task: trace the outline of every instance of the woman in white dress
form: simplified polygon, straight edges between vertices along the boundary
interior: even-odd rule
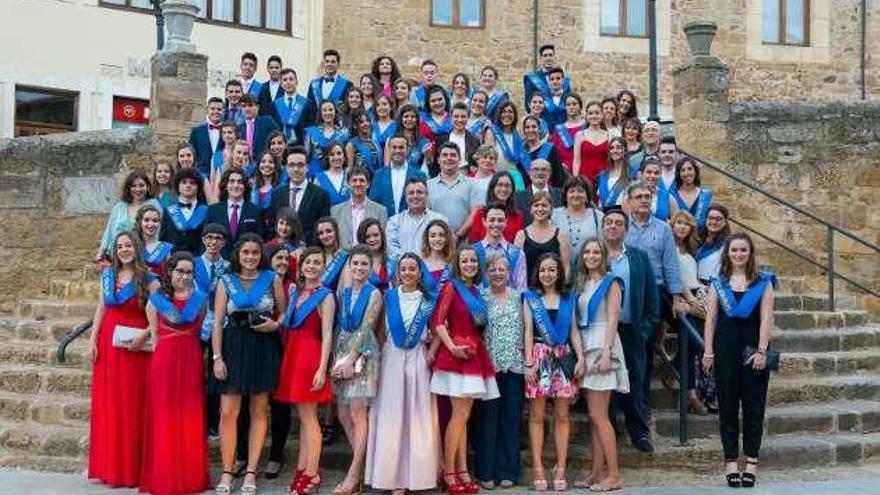
[[[412,253],[405,253],[398,262],[397,275],[400,285],[386,292],[385,339],[383,344],[378,389],[370,416],[370,425],[366,458],[365,482],[374,489],[389,490],[399,495],[406,491],[435,489],[440,466],[440,441],[435,401],[430,391],[430,370],[426,355],[429,334],[428,325],[435,303],[427,294],[423,285],[419,257]]]
[[[578,326],[581,332],[587,370],[580,384],[587,402],[591,426],[592,467],[590,475],[582,485],[593,491],[607,491],[619,489],[622,484],[619,471],[615,434],[608,416],[611,392],[629,393],[629,383],[622,346],[617,332],[617,328],[622,298],[622,281],[607,270],[607,250],[599,239],[590,239],[585,242],[580,252],[578,284],[582,291],[578,298]]]

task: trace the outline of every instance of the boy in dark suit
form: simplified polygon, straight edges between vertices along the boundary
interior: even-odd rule
[[[200,204],[197,198],[201,195],[203,181],[198,171],[193,168],[178,170],[173,179],[173,189],[177,195],[176,201],[170,204],[163,213],[159,236],[161,241],[169,242],[175,246],[173,251],[188,251],[194,255],[198,254],[202,247],[201,239],[202,227],[207,218],[208,208],[205,204]]]
[[[270,77],[268,81],[263,82],[258,96],[258,100],[260,107],[260,115],[271,116],[274,101],[284,93],[281,87],[282,59],[277,55],[273,55],[268,58],[267,65],[267,71]]]
[[[308,243],[312,238],[315,222],[320,218],[330,215],[330,201],[326,192],[321,187],[306,181],[306,173],[308,166],[307,154],[304,148],[300,146],[294,146],[288,153],[286,161],[289,178],[289,183],[283,187],[276,188],[272,196],[269,223],[273,227],[279,210],[283,207],[292,207],[296,212],[302,225],[303,237]]]
[[[301,95],[297,94],[298,78],[296,71],[291,68],[286,68],[281,71],[281,94],[271,105],[270,114],[284,134],[289,146],[303,143],[305,128],[312,121],[313,109],[309,100]]]
[[[312,104],[313,108],[319,108],[321,102],[327,99],[333,101],[338,108],[352,83],[343,76],[338,74],[341,57],[338,51],[331,49],[327,49],[323,55],[323,60],[324,76],[313,79],[310,84],[308,97]]]
[[[249,182],[244,171],[233,169],[229,169],[222,174],[220,182],[220,201],[209,207],[207,222],[220,224],[227,228],[230,235],[227,243],[223,250],[223,257],[228,259],[235,244],[243,233],[252,233],[262,236],[264,232],[264,227],[259,208],[248,202],[245,198],[249,197]]]
[[[247,140],[253,162],[258,162],[259,158],[265,147],[269,133],[278,129],[277,125],[271,117],[258,115],[259,111],[259,105],[255,96],[247,94],[241,97],[241,104],[244,114],[244,122],[239,124],[237,131],[239,139]]]
[[[246,52],[241,55],[240,64],[241,84],[243,94],[249,94],[257,98],[261,90],[262,84],[254,78],[258,62],[256,55],[251,52]]]
[[[192,127],[189,136],[189,142],[195,151],[195,157],[196,167],[203,177],[209,177],[210,173],[210,166],[212,158],[216,152],[223,149],[224,145],[221,136],[221,128],[224,111],[223,100],[217,97],[210,97],[207,103],[207,111],[206,122]]]
[[[241,123],[244,121],[244,115],[240,105],[240,100],[243,95],[243,90],[240,80],[229,80],[225,86],[226,106],[225,104],[223,121],[232,120]]]

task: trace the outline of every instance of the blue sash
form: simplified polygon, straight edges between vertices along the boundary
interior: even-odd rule
[[[426,95],[425,94],[425,87],[420,85],[413,90],[412,89],[411,98],[414,99],[417,105],[418,109],[424,108]]]
[[[342,97],[342,93],[345,87],[345,83],[347,80],[343,76],[336,74],[334,84],[327,99],[335,103],[340,101]],[[315,102],[319,104],[324,100],[322,88],[323,84],[323,77],[318,77],[311,82],[311,89]]]
[[[441,286],[452,278],[452,273],[449,266],[445,266],[437,280],[434,280],[432,273],[424,261],[420,261],[421,270],[423,283],[432,298],[436,298],[439,293],[439,290]]]
[[[267,192],[263,196],[261,200],[260,196],[260,192],[258,187],[255,182],[252,185],[250,202],[256,206],[262,211],[268,210],[271,206],[271,202],[272,194],[275,188],[274,187]]]
[[[324,287],[333,288],[337,285],[343,267],[348,259],[348,251],[340,250],[327,265],[321,278],[321,282]]]
[[[493,133],[505,159],[509,162],[514,163],[519,163],[523,147],[523,143],[519,133],[514,130],[512,134],[513,142],[513,149],[508,143],[503,132],[499,126],[495,124],[492,124]]]
[[[357,299],[352,307],[352,287],[345,288],[342,292],[341,310],[339,321],[340,327],[343,331],[350,332],[358,328],[362,323],[371,295],[376,288],[373,285],[367,284],[361,288]]]
[[[670,191],[670,193],[680,209],[692,213],[696,221],[698,228],[702,229],[705,225],[709,207],[714,197],[713,190],[701,188],[699,193],[693,205],[689,208],[680,194],[677,188],[673,186]]]
[[[349,141],[357,151],[361,158],[364,167],[373,172],[381,166],[378,155],[378,146],[377,149],[377,153],[374,153],[360,138],[354,137]]]
[[[550,95],[550,88],[543,70],[539,70],[528,73],[526,76],[528,80],[534,88],[535,90],[540,92],[546,95]]]
[[[218,147],[218,148],[213,154],[211,163],[213,170],[220,174],[222,173],[224,166],[224,150],[222,147]],[[210,178],[210,171],[209,175],[204,178]]]
[[[577,317],[577,325],[579,329],[583,330],[587,329],[591,321],[594,321],[596,313],[602,302],[605,298],[613,282],[618,281],[623,289],[623,280],[611,273],[607,273],[601,281],[588,302],[587,307],[587,312],[585,315],[580,313],[580,305],[576,305]]]
[[[610,180],[608,171],[604,171],[597,175],[598,187],[598,194],[600,198],[601,204],[604,207],[615,205],[617,202],[619,197],[625,186],[619,178],[616,182],[613,187],[609,187]]]
[[[178,310],[172,301],[162,292],[158,291],[149,296],[149,300],[156,308],[158,313],[167,321],[172,324],[188,324],[193,322],[198,317],[206,302],[208,294],[195,288],[181,310]]]
[[[505,255],[507,259],[509,268],[509,278],[508,285],[512,285],[511,282],[513,278],[517,262],[522,250],[513,244],[506,244]],[[472,245],[477,254],[481,269],[482,277],[482,285],[487,288],[489,284],[486,268],[487,253],[482,240]]]
[[[348,130],[341,128],[336,128],[333,133],[329,138],[324,136],[323,127],[316,126],[306,128],[306,133],[312,145],[311,154],[311,158],[309,166],[308,177],[312,178],[318,175],[323,169],[323,156],[332,141],[336,141],[344,146],[348,140]]]
[[[451,282],[456,291],[464,302],[471,316],[473,322],[476,327],[480,328],[486,325],[488,314],[488,309],[486,303],[479,293],[475,294],[470,290],[464,282],[456,278],[452,278]]]
[[[483,131],[485,127],[485,124],[488,119],[484,116],[477,119],[473,122],[467,126],[468,131],[473,135],[481,142],[483,137]]]
[[[292,106],[288,108],[286,93],[274,101],[274,105],[277,113],[281,121],[283,132],[288,141],[296,141],[296,137],[294,132],[295,128],[299,123],[305,109],[308,100],[300,95],[296,94],[293,98]]]
[[[259,96],[262,87],[262,83],[253,78],[249,86],[248,93],[254,96]],[[267,82],[266,84],[268,84],[268,80]]]
[[[422,335],[427,327],[436,303],[432,298],[422,298],[416,313],[410,324],[406,326],[403,319],[400,304],[399,288],[395,288],[386,292],[386,316],[388,320],[388,330],[396,347],[407,350],[412,349],[419,343]]]
[[[420,118],[421,122],[425,124],[432,133],[435,139],[441,134],[447,134],[451,132],[452,128],[452,123],[451,114],[447,114],[446,118],[442,123],[437,123],[431,114],[427,112],[422,112]]]
[[[245,172],[248,178],[252,178],[256,172],[257,168],[254,163],[250,162],[249,162],[245,165],[244,169],[244,173]]]
[[[407,155],[407,165],[419,169],[421,168],[421,163],[424,156],[424,147],[429,144],[429,140],[423,136],[419,136],[419,138],[415,145],[410,148]]]
[[[343,179],[341,184],[341,188],[337,190],[332,182],[327,175],[326,171],[321,171],[316,177],[316,179],[323,190],[328,194],[331,207],[346,201],[350,198],[350,191],[347,182],[347,173],[343,172]]]
[[[229,298],[232,300],[238,310],[246,310],[256,308],[259,304],[264,294],[271,288],[276,276],[275,272],[268,270],[264,270],[259,273],[257,278],[253,283],[249,291],[245,291],[238,276],[233,273],[228,273],[221,276]]]
[[[541,139],[545,139],[548,135],[550,130],[549,125],[546,120],[542,117],[540,120],[539,126],[540,136]]]
[[[745,318],[749,317],[754,309],[760,302],[763,294],[768,284],[772,284],[775,288],[777,280],[774,274],[770,272],[760,272],[758,280],[750,286],[737,303],[733,290],[729,285],[729,281],[724,276],[713,277],[711,282],[716,291],[718,303],[728,317],[733,318]]]
[[[144,249],[143,258],[145,263],[151,267],[157,267],[170,255],[174,247],[173,244],[163,241],[159,241],[156,247],[153,251],[148,251],[145,246]]]
[[[178,231],[188,231],[200,228],[207,216],[208,209],[206,205],[200,204],[194,209],[188,221],[183,214],[178,204],[171,204],[166,209],[166,211]]]
[[[530,151],[523,146],[521,157],[519,162],[526,176],[529,173],[533,159],[542,159],[546,160],[553,148],[553,143],[545,142],[538,149],[535,157],[533,158]]]
[[[373,123],[373,140],[380,152],[384,147],[385,142],[397,132],[397,125],[395,121],[390,122],[384,131],[382,131],[378,121]]]
[[[562,123],[555,126],[556,133],[563,146],[563,147],[571,149],[574,145],[574,139],[569,132],[569,128],[564,124],[566,123]],[[586,128],[585,124],[578,127],[576,133]]]
[[[216,288],[216,283],[225,272],[229,263],[223,260],[223,266],[214,273],[214,277],[212,279],[207,259],[206,261],[203,254],[195,259],[194,274],[194,279],[196,286],[200,290],[213,296]]]
[[[524,293],[524,298],[528,305],[532,313],[534,325],[541,334],[542,339],[549,345],[563,345],[568,342],[570,326],[576,303],[575,298],[572,293],[560,294],[558,311],[556,320],[552,322],[547,309],[546,310],[540,295],[533,291],[529,290]]]
[[[495,119],[495,112],[498,106],[505,101],[509,99],[508,93],[504,91],[496,91],[488,100],[486,107],[485,114],[491,118]]]
[[[710,243],[705,243],[696,250],[695,257],[696,260],[699,261],[715,253],[719,250],[723,248],[723,242],[708,244]]]
[[[295,285],[291,285],[289,291],[289,295],[288,299],[289,303],[282,322],[285,328],[291,330],[298,330],[306,319],[322,302],[326,296],[332,294],[331,290],[325,287],[319,287],[317,290],[298,305],[299,294]]]
[[[669,190],[664,187],[660,184],[658,184],[656,193],[657,197],[656,207],[654,208],[653,215],[660,220],[667,221],[670,215],[669,206],[669,197],[670,195]]]
[[[116,278],[114,269],[108,267],[103,269],[101,275],[101,281],[104,305],[109,306],[117,306],[126,302],[137,295],[137,289],[133,280],[128,282],[116,292]]]

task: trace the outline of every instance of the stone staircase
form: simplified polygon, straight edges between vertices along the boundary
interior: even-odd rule
[[[856,310],[852,299],[842,298],[839,311],[826,312],[824,296],[779,294],[776,303],[776,328],[771,342],[783,353],[780,371],[771,377],[762,460],[763,469],[822,467],[878,461],[880,450],[880,325],[870,324],[867,312]],[[80,281],[52,281],[48,294],[36,299],[22,300],[14,316],[0,317],[0,465],[43,470],[74,472],[82,470],[86,463],[88,432],[90,380],[86,334],[69,346],[65,364],[58,364],[55,354],[58,341],[71,327],[92,316],[98,285],[94,271],[86,268]],[[658,380],[652,386],[654,444],[657,452],[648,455],[635,452],[626,441],[621,441],[621,465],[626,468],[717,472],[722,460],[716,416],[688,416],[689,446],[677,447],[677,391],[664,389]],[[582,406],[576,406],[572,413],[573,425],[569,465],[574,469],[585,465],[589,456],[587,418]],[[344,440],[340,440],[324,450],[322,465],[329,469],[345,469],[351,457]],[[546,464],[552,462],[552,436],[548,436]],[[294,458],[295,440],[288,441],[288,459]],[[216,445],[212,445],[212,457],[217,458]]]

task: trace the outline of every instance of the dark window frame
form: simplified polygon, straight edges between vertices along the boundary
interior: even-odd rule
[[[429,0],[429,27],[451,29],[485,29],[486,25],[486,0],[478,0],[480,3],[480,22],[478,26],[469,26],[460,24],[460,8],[461,0],[452,0],[452,20],[451,24],[438,24],[434,22],[434,8],[435,0]]]
[[[197,17],[196,22],[207,24],[246,30],[289,37],[293,37],[292,30],[292,2],[287,0],[286,16],[284,30],[274,29],[266,27],[266,10],[267,0],[261,0],[260,26],[253,26],[242,24],[240,20],[241,4],[241,0],[233,0],[233,21],[216,20],[212,18],[213,4],[213,0],[206,0],[206,8],[205,17]],[[114,9],[140,13],[153,14],[154,10],[151,8],[143,8],[130,5],[132,0],[126,0],[124,5],[110,3],[105,0],[99,0],[98,6]]]
[[[77,132],[79,123],[79,91],[54,88],[23,84],[16,84],[13,88],[14,101],[13,124],[14,132],[19,127],[25,127],[51,129],[60,131]],[[20,91],[26,91],[64,97],[72,97],[73,101],[73,124],[69,126],[67,125],[25,120],[20,120],[18,116],[18,107],[16,95]]]
[[[639,1],[644,2],[645,22],[645,35],[632,35],[627,33],[627,6],[628,2],[633,0],[618,0],[619,29],[617,33],[607,33],[602,31],[601,18],[601,1],[600,4],[599,26],[600,36],[620,38],[648,39],[647,13],[648,9],[648,0],[634,0]]]
[[[765,2],[770,1],[776,1],[779,14],[778,34],[776,41],[768,41],[764,40],[764,36],[763,29],[761,34],[762,44],[769,45],[804,47],[810,47],[811,0],[801,0],[803,3],[803,28],[804,38],[803,42],[791,42],[787,40],[787,0],[761,0]]]

